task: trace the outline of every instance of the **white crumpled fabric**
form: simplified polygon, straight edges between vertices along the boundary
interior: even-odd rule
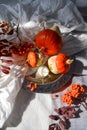
[[[87,25],[84,21],[80,13],[74,3],[70,0],[18,0],[14,0],[16,1],[11,0],[7,1],[8,0],[0,0],[0,21],[4,20],[13,24],[14,25],[15,23],[15,27],[19,24],[20,29],[19,29],[21,34],[29,40],[33,41],[34,38],[37,32],[45,27],[45,28],[49,28],[54,24],[59,26],[62,34],[63,40],[63,48],[61,51],[66,53],[68,55],[76,54],[78,52],[87,48]],[[0,121],[0,125],[1,129],[5,129],[3,128],[2,127],[6,120],[7,120],[5,126],[6,127],[15,126],[16,118],[18,119],[23,113],[24,117],[20,120],[18,121],[23,123],[16,128],[15,129],[18,130],[47,130],[49,119],[47,118],[53,108],[53,102],[52,98],[50,94],[47,95],[43,94],[35,94],[37,95],[32,94],[35,99],[29,104],[29,102],[32,98],[31,94],[27,92],[24,91],[26,90],[21,90],[21,95],[20,93],[17,101],[16,97],[18,93],[21,88],[23,81],[23,72],[20,72],[20,74],[18,78],[13,72],[17,73],[18,70],[14,70],[17,68],[14,68],[9,74],[2,77],[2,72],[0,72]],[[10,121],[6,119],[8,118],[12,111],[12,109],[14,114],[10,117]],[[12,127],[11,128],[7,128],[7,130],[15,130]],[[27,103],[29,105],[27,109],[26,108],[26,104],[25,106],[23,105]],[[19,103],[15,104],[15,107],[14,104],[15,100]],[[43,106],[44,99],[46,101]],[[13,109],[13,105],[14,106],[14,111]],[[22,96],[22,100],[21,102],[21,98]],[[19,112],[19,108],[21,108],[20,110]],[[24,114],[23,110],[25,110]],[[82,130],[84,129],[80,129],[78,130]],[[28,115],[30,116],[25,116]],[[37,119],[37,124],[36,122]]]
[[[3,62],[1,61],[3,60],[1,59],[10,61],[15,60],[10,57],[2,57],[4,56],[0,57],[0,128],[2,127],[5,121],[6,121],[12,110],[15,102],[15,99],[18,93],[21,88],[22,84],[24,80],[24,77],[26,68],[24,66],[22,67],[16,64],[13,64],[9,65],[9,63]],[[10,67],[10,73],[8,74],[6,74],[2,72],[3,66]]]

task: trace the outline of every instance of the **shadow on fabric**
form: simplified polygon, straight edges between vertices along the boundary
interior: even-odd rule
[[[20,125],[21,119],[22,121],[22,116],[24,112],[27,108],[27,107],[31,101],[32,100],[35,98],[35,93],[33,93],[28,90],[26,90],[22,88],[18,94],[18,96],[17,96],[13,110],[11,114],[5,123],[3,127],[3,128],[0,129],[1,130],[6,130],[7,127],[16,127],[19,123]]]

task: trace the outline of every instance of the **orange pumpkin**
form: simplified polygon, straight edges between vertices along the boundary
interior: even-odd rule
[[[30,51],[27,56],[27,60],[28,64],[32,67],[35,67],[37,63],[37,56],[35,52],[31,51]]]
[[[64,74],[68,72],[70,68],[70,64],[74,61],[73,60],[68,58],[68,56],[64,55],[66,54],[61,53],[57,55],[56,60],[56,65],[59,73],[63,73]]]
[[[62,41],[61,37],[57,32],[50,29],[45,29],[41,31],[37,34],[36,39],[36,46],[41,49],[41,52],[46,55],[50,55],[48,56],[54,55],[58,53],[58,50],[59,52],[62,46]]]

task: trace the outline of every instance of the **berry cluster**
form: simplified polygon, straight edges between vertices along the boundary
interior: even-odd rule
[[[68,105],[72,105],[70,104],[74,103],[74,101],[76,98],[77,100],[79,96],[82,96],[80,95],[84,93],[84,87],[82,85],[78,84],[71,84],[70,87],[70,89],[66,90],[66,91],[62,96],[62,102],[64,102],[68,104]]]

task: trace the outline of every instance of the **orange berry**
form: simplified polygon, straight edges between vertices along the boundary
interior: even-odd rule
[[[81,92],[84,92],[84,88],[82,86],[80,89]]]
[[[22,53],[23,52],[19,51],[19,54],[22,55]]]

